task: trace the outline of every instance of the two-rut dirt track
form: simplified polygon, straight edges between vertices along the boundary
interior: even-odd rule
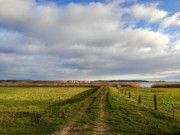
[[[89,106],[90,108],[92,101],[93,103],[93,100],[97,98],[102,92],[105,87],[101,87],[103,88],[99,89],[97,93],[87,99],[87,101],[85,101],[80,109],[76,114],[72,120],[66,124],[64,128],[63,127],[61,131],[58,131],[52,134],[53,135],[75,135],[79,134],[78,132],[73,130],[77,124],[77,122],[86,111]],[[92,128],[92,134],[102,134],[107,131],[106,123],[105,125],[103,119],[105,114],[104,110],[106,99],[108,92],[108,87],[106,87],[106,90],[101,97],[99,105],[99,117],[97,119],[96,126],[93,130]]]
[[[96,127],[94,130],[94,135],[101,134],[105,134],[108,129],[108,128],[104,121],[105,115],[105,109],[104,111],[105,107],[105,104],[109,89],[107,88],[109,87],[106,87],[106,91],[105,92],[101,97],[101,98],[99,106],[99,116]]]

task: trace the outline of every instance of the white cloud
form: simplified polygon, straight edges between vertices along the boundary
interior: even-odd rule
[[[37,53],[41,53],[41,51],[44,51],[43,48],[44,50],[43,45],[44,47],[43,43],[42,43],[38,40],[27,36],[22,34],[23,33],[16,32],[14,31],[0,30],[0,52],[1,50],[4,51],[14,53],[28,53],[26,54],[32,53],[30,54]]]
[[[9,56],[9,55],[2,53],[0,53],[0,63],[10,63],[14,62],[14,58]]]
[[[137,18],[146,19],[150,21],[148,22],[154,22],[158,21],[166,16],[167,16],[168,12],[160,9],[157,7],[158,5],[157,3],[153,4],[155,3],[152,3],[147,5],[141,4],[137,4],[133,6],[132,5],[132,9],[133,15]]]
[[[170,48],[171,41],[171,36],[158,31],[153,31],[149,28],[134,28],[130,27],[124,28],[125,23],[123,19],[123,15],[129,12],[130,9],[125,9],[118,5],[120,1],[117,1],[104,4],[99,2],[94,2],[84,5],[73,3],[67,5],[63,7],[59,7],[55,4],[51,3],[42,4],[31,0],[27,1],[21,0],[8,0],[0,3],[0,24],[5,30],[0,30],[0,50],[3,54],[0,60],[2,63],[15,61],[16,64],[10,65],[6,64],[0,67],[5,72],[10,74],[10,77],[19,74],[19,78],[24,77],[31,79],[74,79],[78,78],[91,79],[107,77],[111,78],[116,77],[122,78],[129,74],[129,78],[141,77],[145,74],[157,73],[163,70],[167,70],[172,69],[171,65],[177,62],[175,58],[176,54],[171,55],[174,50]],[[141,18],[149,19],[150,22],[158,21],[167,15],[165,11],[158,9],[156,5],[147,6],[139,4],[132,7],[133,10],[136,17]],[[140,9],[136,10],[138,6]]]
[[[169,27],[169,26],[173,25],[180,26],[180,12],[178,12],[173,15],[164,19],[161,24],[163,28]]]
[[[172,48],[173,51],[180,51],[180,40],[177,40],[175,43],[175,44]]]
[[[33,7],[34,1],[32,0],[1,0],[0,3],[0,16],[1,20],[5,21],[9,22],[7,21],[13,20],[20,21],[29,16],[26,15],[28,15],[31,7],[32,5]]]

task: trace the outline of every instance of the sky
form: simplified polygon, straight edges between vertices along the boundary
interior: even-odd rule
[[[153,80],[180,81],[180,0],[85,0],[87,1],[79,0],[0,0],[0,80],[7,80],[11,79],[22,80],[26,79],[35,80]]]

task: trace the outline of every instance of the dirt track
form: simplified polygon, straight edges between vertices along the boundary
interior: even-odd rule
[[[95,98],[100,94],[104,87],[102,87],[96,94],[92,96],[86,101],[85,102],[80,109],[79,113],[78,111],[77,113],[73,119],[60,131],[58,131],[52,134],[53,135],[67,135],[71,134],[69,135],[74,135],[78,133],[74,133],[71,131],[74,127],[75,124],[76,126],[77,121],[84,113],[89,106],[93,100]]]
[[[101,134],[99,135],[105,134],[105,133],[108,129],[104,121],[105,113],[105,109],[104,111],[106,99],[108,92],[108,86],[106,89],[106,92],[102,95],[99,106],[99,117],[97,122],[97,126],[94,130],[94,135],[98,135]]]

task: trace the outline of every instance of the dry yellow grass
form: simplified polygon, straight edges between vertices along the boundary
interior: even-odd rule
[[[170,83],[172,84],[168,83],[170,84],[155,84],[151,87],[154,88],[180,88],[180,83]]]
[[[141,87],[138,83],[126,82],[120,82],[118,83],[114,83],[110,86],[114,86],[121,85],[121,87],[127,87],[140,88]]]
[[[121,85],[121,87],[132,87],[137,88],[141,87],[138,83],[126,82],[74,82],[76,83],[69,82],[47,81],[32,81],[26,82],[22,81],[19,81],[15,82],[0,82],[0,86],[112,86],[116,87],[117,85]]]

